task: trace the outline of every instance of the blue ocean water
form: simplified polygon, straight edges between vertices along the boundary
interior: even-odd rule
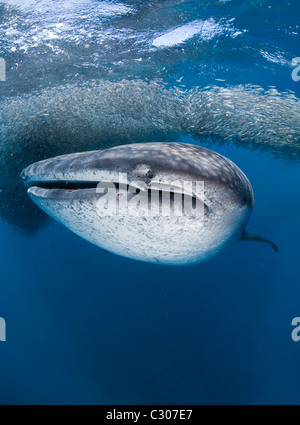
[[[291,340],[292,318],[300,316],[299,251],[300,230],[299,115],[300,83],[292,78],[294,59],[300,56],[299,38],[300,2],[268,1],[121,1],[71,0],[60,2],[45,0],[8,0],[0,3],[0,56],[6,60],[7,81],[0,83],[1,167],[0,314],[7,323],[7,342],[0,342],[0,403],[137,404],[299,404],[300,344]],[[268,245],[256,243],[238,243],[207,262],[187,267],[160,266],[131,260],[107,253],[74,235],[58,223],[51,221],[33,231],[32,221],[43,219],[28,212],[12,172],[19,173],[24,161],[35,161],[58,153],[57,143],[66,152],[88,149],[95,143],[92,138],[102,136],[105,147],[123,142],[174,139],[204,145],[230,158],[245,172],[252,184],[255,196],[255,206],[247,228],[276,241],[280,251],[277,255]],[[101,125],[113,122],[114,136],[98,127],[91,139],[79,141],[85,131],[82,123],[71,132],[58,121],[60,115],[75,121],[99,99],[94,93],[94,80],[101,80],[105,88],[96,119],[103,114]],[[123,106],[134,102],[141,92],[140,109],[151,118],[138,128],[139,115],[133,110],[124,117],[132,131],[127,141],[118,129]],[[210,118],[212,124],[205,133],[195,128],[210,105],[197,101],[197,93],[207,87],[214,105]],[[182,95],[188,111],[184,122],[177,129],[171,104]],[[142,84],[158,84],[158,98],[163,100],[167,89],[167,107],[163,110],[151,103],[152,89],[148,92]],[[78,112],[75,108],[80,85],[93,88]],[[228,110],[223,108],[235,89],[236,96],[231,106],[235,119],[227,128]],[[48,115],[48,108],[53,117],[49,128],[43,127],[37,117]],[[52,142],[45,153],[42,144],[48,137]],[[264,96],[251,98],[256,86]],[[113,103],[115,84],[121,84]],[[136,82],[129,92],[126,81]],[[31,122],[36,125],[38,136],[32,131]],[[182,118],[176,105],[177,122]],[[52,134],[49,130],[53,125],[58,129]]]

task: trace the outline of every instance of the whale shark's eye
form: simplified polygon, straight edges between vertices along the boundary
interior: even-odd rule
[[[146,174],[149,179],[152,179],[153,177],[153,172],[149,169],[147,173]]]
[[[241,201],[241,207],[242,207],[246,206],[247,202],[247,198],[246,197],[242,199],[244,200]]]

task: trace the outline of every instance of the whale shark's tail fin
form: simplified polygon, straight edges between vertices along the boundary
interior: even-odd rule
[[[255,233],[251,232],[245,230],[242,235],[240,240],[243,241],[256,241],[263,242],[267,243],[272,246],[275,251],[278,252],[278,248],[276,244],[273,242]]]

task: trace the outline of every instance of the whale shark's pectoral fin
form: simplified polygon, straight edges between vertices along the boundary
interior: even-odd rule
[[[240,240],[243,241],[254,241],[263,242],[267,243],[272,246],[275,251],[278,252],[278,248],[276,244],[273,242],[267,239],[262,236],[255,233],[251,232],[245,230],[242,235]]]

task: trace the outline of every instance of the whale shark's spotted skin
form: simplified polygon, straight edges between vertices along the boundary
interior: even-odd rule
[[[96,245],[114,253],[134,259],[162,264],[177,265],[191,264],[206,260],[221,251],[227,246],[242,239],[253,205],[253,193],[250,182],[240,169],[228,159],[213,151],[194,145],[178,143],[142,143],[138,144],[119,146],[104,150],[66,155],[36,163],[26,168],[21,175],[28,188],[28,193],[32,200],[43,210],[77,234]],[[97,183],[110,184],[118,182],[118,197],[127,197],[129,188],[126,183],[142,190],[154,187],[155,183],[164,192],[164,185],[173,182],[204,182],[203,216],[162,214],[154,215],[143,213],[141,207],[136,205],[134,214],[101,215],[97,206],[103,193],[96,190]],[[120,176],[126,176],[127,181],[120,181]],[[195,193],[191,192],[185,195],[193,197]],[[151,199],[152,205],[160,199]]]

